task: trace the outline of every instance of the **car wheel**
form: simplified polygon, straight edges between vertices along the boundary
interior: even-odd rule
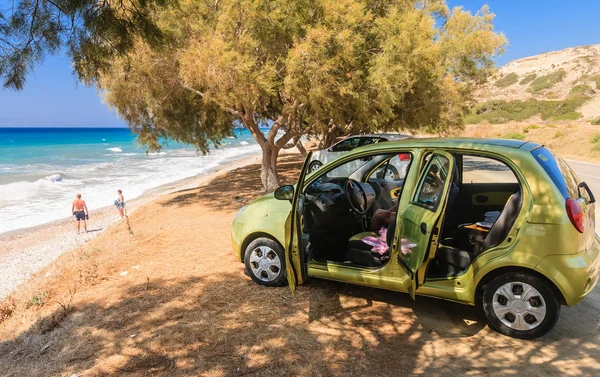
[[[251,242],[246,249],[244,259],[246,269],[252,280],[261,285],[270,286],[279,286],[284,285],[286,281],[285,254],[283,248],[276,242],[270,238],[262,237]]]
[[[323,164],[323,163],[317,160],[313,161],[309,164],[309,172],[312,172],[320,168]]]
[[[548,284],[539,278],[525,273],[506,273],[495,278],[486,286],[483,296],[483,308],[491,327],[498,332],[511,337],[525,339],[533,339],[544,335],[554,327],[558,319],[560,311],[560,305],[556,294]]]
[[[384,178],[384,179],[389,180],[398,180],[399,178],[399,174],[397,170],[394,166],[388,166],[385,171]]]

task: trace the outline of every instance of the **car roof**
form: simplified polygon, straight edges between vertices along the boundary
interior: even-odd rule
[[[410,146],[410,147],[433,148],[442,148],[484,150],[500,148],[503,149],[519,149],[527,151],[531,151],[542,146],[541,144],[522,140],[482,138],[448,138],[442,137],[428,138],[409,138],[389,141],[383,144],[373,144],[355,149],[356,150],[362,150],[377,149],[385,147],[387,148],[395,146],[402,147]]]
[[[400,139],[408,138],[412,138],[413,136],[412,135],[396,133],[380,133],[376,134],[367,134],[351,135],[346,138],[363,137],[378,137]]]

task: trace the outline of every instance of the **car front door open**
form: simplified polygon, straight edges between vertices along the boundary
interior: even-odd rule
[[[288,284],[293,294],[297,285],[301,285],[307,279],[307,273],[306,258],[305,254],[308,243],[308,235],[304,230],[304,214],[305,198],[303,192],[304,181],[308,170],[308,166],[312,156],[312,152],[309,152],[303,164],[291,203],[292,207],[285,225],[285,258]]]
[[[445,209],[446,200],[452,180],[455,162],[451,154],[441,151],[433,151],[418,181],[417,188],[401,216],[399,227],[400,243],[399,262],[413,280],[408,290],[414,300],[419,281],[417,275],[419,268],[436,250],[440,231],[438,223]]]

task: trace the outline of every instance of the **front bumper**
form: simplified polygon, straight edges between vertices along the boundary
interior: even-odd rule
[[[535,269],[551,280],[558,288],[561,292],[568,306],[572,306],[578,303],[593,290],[598,281],[600,270],[600,238],[596,235],[591,247],[587,251],[572,255],[550,255],[543,258],[536,267]]]

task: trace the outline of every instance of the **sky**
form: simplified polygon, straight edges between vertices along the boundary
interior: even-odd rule
[[[571,47],[600,43],[600,0],[447,0],[450,7],[461,6],[474,13],[486,3],[496,15],[494,24],[496,30],[505,34],[509,41],[506,52],[497,61],[498,67],[519,58]],[[96,90],[77,83],[73,75],[69,60],[63,55],[49,58],[30,75],[23,91],[17,92],[0,88],[0,127],[30,127],[34,126],[67,127],[126,127],[125,123],[104,105]],[[10,0],[0,0],[0,6],[5,9]]]

